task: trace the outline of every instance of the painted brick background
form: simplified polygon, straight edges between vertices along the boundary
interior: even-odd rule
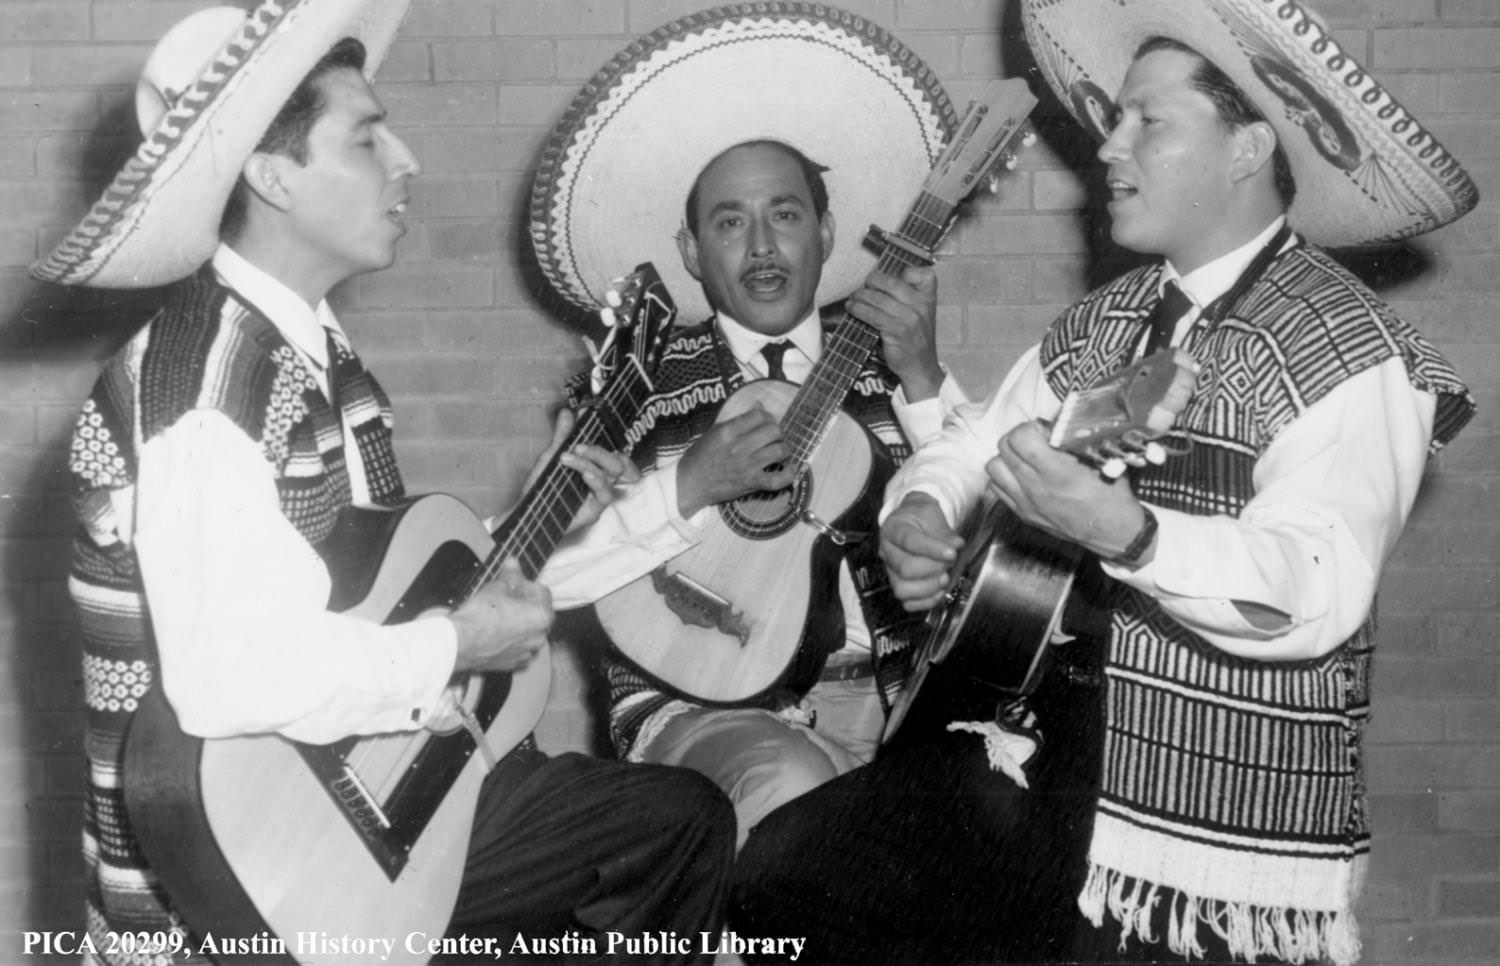
[[[1500,3],[1495,0],[1323,0],[1318,6],[1339,36],[1468,165],[1485,200],[1466,220],[1400,249],[1350,256],[1347,262],[1451,354],[1480,397],[1482,416],[1432,467],[1418,510],[1384,580],[1370,770],[1376,853],[1363,907],[1368,964],[1500,963],[1500,535],[1494,508],[1500,493],[1500,324],[1500,113]],[[81,919],[79,840],[82,720],[77,641],[64,587],[69,521],[63,467],[68,426],[99,365],[149,308],[152,293],[67,292],[30,282],[24,271],[82,212],[135,142],[129,97],[139,65],[164,27],[203,4],[181,0],[0,0],[0,721],[0,964],[69,961],[21,954],[21,931],[78,929]],[[393,119],[426,166],[414,188],[413,225],[396,268],[345,286],[337,303],[365,356],[397,399],[399,451],[413,490],[447,489],[487,512],[506,506],[545,440],[560,381],[583,360],[576,329],[547,311],[525,257],[523,222],[529,174],[548,130],[581,82],[628,40],[706,4],[689,0],[418,0],[379,81]],[[973,393],[984,393],[1061,307],[1118,269],[1097,209],[1098,179],[1089,148],[1048,97],[1035,118],[1043,138],[994,196],[981,199],[950,241],[942,268],[942,351]],[[933,66],[959,104],[993,75],[1028,76],[1041,92],[1010,0],[846,0],[844,6],[893,30]],[[587,709],[590,661],[567,643],[564,620],[554,697],[539,733],[548,749],[593,748],[598,725]]]

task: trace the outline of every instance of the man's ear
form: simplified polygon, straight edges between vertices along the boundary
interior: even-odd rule
[[[284,166],[290,159],[277,155],[261,152],[254,152],[242,168],[242,177],[254,195],[267,204],[279,210],[286,211],[290,205],[290,196],[283,173]]]
[[[834,217],[832,211],[826,211],[820,220],[820,231],[823,248],[822,259],[825,263],[832,255],[836,233]]]
[[[676,242],[684,267],[695,280],[702,281],[702,276],[700,268],[698,247],[695,236],[685,225],[677,231]]]
[[[1278,143],[1275,131],[1267,121],[1256,121],[1238,128],[1234,133],[1236,146],[1230,173],[1233,180],[1240,181],[1247,179],[1263,169],[1268,169]]]

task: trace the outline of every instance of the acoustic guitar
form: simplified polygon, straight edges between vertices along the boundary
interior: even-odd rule
[[[927,616],[911,675],[888,717],[883,739],[889,742],[907,719],[936,669],[942,668],[946,688],[966,693],[941,697],[956,703],[977,692],[980,701],[1006,702],[1032,694],[1047,669],[1051,645],[1098,634],[1103,616],[1098,605],[1104,578],[1083,548],[1024,522],[1000,500],[979,507],[966,531],[971,534],[955,560],[946,596]],[[1155,441],[1165,435],[1192,395],[1199,366],[1181,349],[1164,349],[1118,371],[1093,388],[1074,393],[1065,400],[1048,438],[1052,446],[1079,456],[1113,478],[1123,472],[1127,454],[1162,459],[1170,452]]]
[[[699,543],[655,570],[597,601],[594,607],[602,627],[627,659],[671,690],[704,702],[730,704],[751,700],[791,678],[815,677],[824,655],[843,643],[844,621],[838,593],[839,566],[847,543],[870,537],[890,462],[879,442],[840,406],[880,338],[872,327],[846,314],[831,334],[818,362],[801,387],[770,378],[742,385],[720,408],[719,422],[758,407],[777,416],[792,459],[804,468],[789,489],[761,492],[716,505]],[[1023,80],[993,81],[973,103],[930,174],[898,233],[872,229],[870,241],[878,249],[880,269],[894,276],[913,264],[931,264],[932,252],[949,230],[959,204],[989,179],[995,166],[1014,160],[1013,146],[1033,136],[1025,120],[1036,101]]]
[[[455,905],[480,785],[494,763],[528,737],[547,704],[551,659],[544,649],[520,672],[459,675],[448,690],[449,711],[422,731],[354,737],[325,746],[296,742],[274,734],[206,740],[183,733],[158,684],[144,698],[125,739],[124,788],[128,815],[147,857],[191,930],[233,950],[235,938],[278,937],[288,951],[256,957],[256,962],[425,964],[431,953],[406,947],[406,936],[442,937]],[[437,493],[394,506],[348,508],[322,550],[334,583],[330,609],[378,623],[394,624],[458,605],[494,578],[505,560],[515,558],[528,578],[534,578],[590,494],[580,474],[560,464],[560,452],[582,442],[626,452],[626,432],[652,392],[651,376],[676,311],[653,266],[646,264],[617,284],[620,306],[606,312],[609,328],[592,373],[594,395],[563,446],[538,473],[517,506],[493,534],[458,499]],[[315,937],[391,938],[393,949],[359,952]]]

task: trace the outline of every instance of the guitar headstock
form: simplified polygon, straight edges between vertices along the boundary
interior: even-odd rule
[[[1049,441],[1054,448],[1073,453],[1098,465],[1106,476],[1118,477],[1128,464],[1163,461],[1167,452],[1155,441],[1166,434],[1191,398],[1199,370],[1198,362],[1182,349],[1163,349],[1119,370],[1094,387],[1069,394],[1054,422]]]
[[[676,316],[676,306],[653,263],[647,262],[639,265],[628,275],[613,280],[605,297],[606,305],[600,309],[600,318],[607,331],[602,343],[597,349],[586,340],[593,363],[590,378],[593,394],[600,393],[623,361],[637,367],[648,383],[658,364]]]
[[[955,208],[978,188],[990,182],[997,168],[1012,168],[1021,146],[1032,142],[1036,136],[1026,118],[1038,101],[1023,79],[992,80],[969,106],[956,131],[922,187],[924,192]]]

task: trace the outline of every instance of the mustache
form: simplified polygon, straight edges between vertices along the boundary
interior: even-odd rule
[[[743,281],[757,275],[767,273],[775,273],[785,276],[790,274],[790,269],[776,260],[758,260],[749,264],[739,277]]]

